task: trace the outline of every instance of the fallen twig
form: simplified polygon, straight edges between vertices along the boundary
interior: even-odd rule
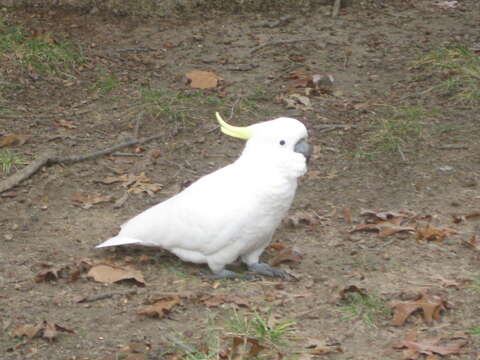
[[[120,292],[120,291],[104,293],[85,297],[77,301],[79,303],[91,302],[105,299],[113,297],[118,295],[123,296],[135,294],[139,291],[136,289],[132,289],[126,291]]]
[[[336,18],[338,16],[340,8],[341,8],[341,0],[335,0],[332,11],[332,18]]]
[[[136,48],[122,48],[115,50],[118,52],[145,52],[154,51],[156,50],[151,48],[145,47],[138,47]]]
[[[44,154],[35,160],[29,165],[9,177],[1,182],[0,183],[0,193],[4,192],[14,187],[34,174],[42,167],[57,164],[70,164],[86,160],[97,158],[101,156],[106,155],[129,146],[141,144],[164,137],[164,135],[155,135],[143,139],[131,140],[121,144],[115,145],[97,152],[83,155],[69,156],[60,157],[55,155],[54,151],[48,151]]]
[[[333,124],[329,125],[322,125],[318,131],[319,133],[323,133],[332,131],[338,129],[347,129],[354,128],[357,126],[351,125]]]
[[[250,54],[252,54],[265,47],[279,45],[283,44],[299,42],[310,41],[315,41],[315,39],[295,39],[291,40],[276,40],[270,41],[255,47],[250,50]]]

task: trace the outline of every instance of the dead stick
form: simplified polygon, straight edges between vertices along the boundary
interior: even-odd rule
[[[333,7],[332,14],[332,18],[336,18],[338,16],[340,8],[341,8],[341,0],[335,0]]]
[[[122,292],[112,292],[88,296],[77,301],[78,303],[91,302],[105,299],[110,298],[117,295],[124,296],[128,295],[135,294],[138,292],[136,289],[126,291]]]
[[[46,152],[46,153],[21,170],[12,175],[0,183],[0,193],[7,191],[30,177],[38,171],[41,167],[56,164],[70,164],[86,160],[97,158],[101,156],[106,155],[126,147],[134,145],[141,144],[163,137],[163,135],[155,135],[139,140],[133,140],[104,149],[100,151],[84,155],[74,156],[58,157],[51,151]]]
[[[299,42],[308,41],[315,41],[315,39],[296,39],[292,40],[276,40],[270,41],[255,47],[252,50],[251,48],[250,54],[252,54],[265,47],[270,46],[279,45],[283,44]]]

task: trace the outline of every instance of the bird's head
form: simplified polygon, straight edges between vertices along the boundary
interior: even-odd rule
[[[312,151],[312,147],[307,141],[308,134],[305,126],[299,121],[295,119],[283,117],[272,120],[254,124],[246,127],[240,127],[229,125],[216,112],[216,116],[222,132],[230,136],[242,139],[247,140],[245,148],[242,154],[242,158],[247,158],[251,161],[254,160],[261,166],[267,166],[272,165],[279,168],[295,177],[303,175],[306,171],[306,165],[310,158]]]

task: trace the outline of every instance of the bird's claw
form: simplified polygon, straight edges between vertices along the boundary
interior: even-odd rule
[[[283,271],[279,269],[274,268],[269,265],[265,263],[254,263],[249,265],[248,266],[249,270],[253,272],[258,274],[272,277],[276,277],[284,279],[288,279],[289,275]]]
[[[202,273],[199,275],[202,279],[211,280],[235,279],[254,280],[259,278],[253,274],[242,274],[234,272],[229,270],[224,269],[216,273],[210,274],[206,274]]]

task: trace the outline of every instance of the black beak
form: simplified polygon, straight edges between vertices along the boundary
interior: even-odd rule
[[[310,144],[309,145],[305,139],[301,139],[295,144],[294,151],[302,154],[305,156],[307,163],[309,162],[313,149],[313,148]]]

